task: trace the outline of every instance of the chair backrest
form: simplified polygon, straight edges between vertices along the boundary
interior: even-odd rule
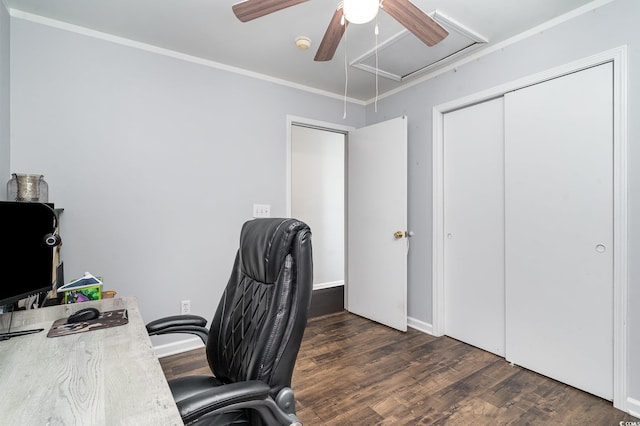
[[[271,386],[273,397],[282,387],[290,387],[295,362],[306,325],[312,290],[312,260],[311,231],[305,223],[294,219],[269,219],[253,219],[245,223],[241,231],[240,244],[231,276],[211,324],[206,351],[210,367],[218,379],[228,383],[249,380],[263,380]]]

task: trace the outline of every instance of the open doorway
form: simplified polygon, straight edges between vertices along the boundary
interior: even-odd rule
[[[314,306],[323,301],[325,292],[339,290],[340,310],[346,310],[405,332],[407,325],[407,256],[408,252],[407,201],[407,118],[403,116],[357,129],[302,119],[288,117],[287,152],[287,198],[288,214],[292,216],[292,182],[300,177],[293,177],[292,169],[302,156],[293,159],[292,148],[294,138],[292,134],[302,128],[313,129],[312,135],[325,135],[338,134],[341,139],[343,158],[332,164],[343,164],[342,172],[336,170],[340,166],[324,168],[324,173],[314,173],[316,179],[324,183],[328,177],[343,176],[343,192],[312,189],[310,185],[299,190],[313,202],[325,193],[343,200],[342,207],[334,207],[327,210],[342,211],[342,232],[343,286],[334,278],[328,278],[317,270],[323,269],[322,262],[315,252],[323,252],[320,233],[334,230],[335,224],[318,222],[295,208],[295,213],[310,223],[314,239],[314,261],[315,289],[311,308],[314,315]],[[309,155],[307,164],[297,168],[307,172],[315,167],[320,160],[316,152]],[[318,202],[324,207],[333,204],[330,199]],[[310,208],[311,213],[317,214],[316,209]],[[334,271],[340,268],[333,265]]]
[[[345,259],[345,162],[346,134],[339,131],[292,123],[291,128],[290,162],[291,166],[290,187],[290,215],[307,223],[311,228],[313,236],[314,278],[314,299],[311,312],[320,315],[344,309]]]

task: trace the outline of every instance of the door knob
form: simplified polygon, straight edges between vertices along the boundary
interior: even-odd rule
[[[404,236],[404,232],[402,231],[397,231],[394,233],[394,237],[397,239],[402,238]]]

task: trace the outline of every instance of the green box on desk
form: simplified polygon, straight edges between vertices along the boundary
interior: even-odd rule
[[[92,300],[100,300],[102,291],[102,284],[98,285],[70,290],[64,292],[64,301],[63,303],[67,304],[80,302]]]
[[[102,297],[102,280],[95,277],[88,273],[83,277],[66,284],[58,289],[58,293],[64,292],[64,296],[63,303],[67,304],[95,300],[100,300]]]

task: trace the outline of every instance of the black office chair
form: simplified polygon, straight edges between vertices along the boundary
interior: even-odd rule
[[[240,244],[231,276],[211,324],[210,330],[206,329],[206,319],[193,315],[184,315],[165,318],[146,324],[149,335],[173,333],[190,333],[200,336],[205,344],[208,361],[214,376],[190,376],[168,381],[184,424],[227,425],[231,424],[272,425],[278,424],[287,425],[301,424],[295,414],[295,398],[290,386],[295,362],[306,325],[312,290],[312,260],[311,231],[306,224],[294,219],[269,219],[248,220],[243,226],[240,237]]]

